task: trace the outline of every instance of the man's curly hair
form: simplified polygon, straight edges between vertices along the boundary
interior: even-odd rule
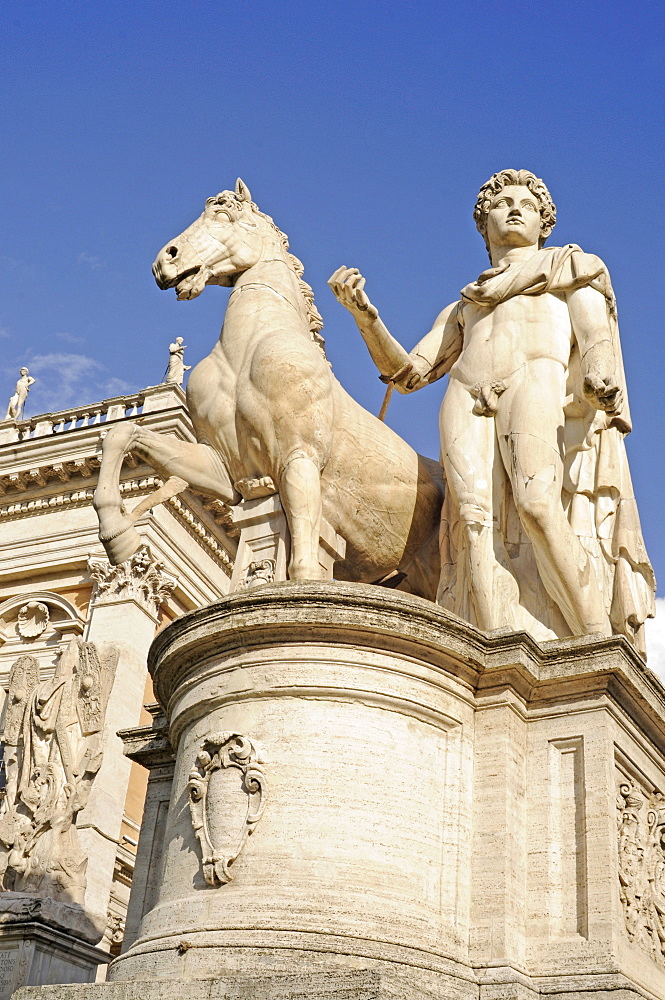
[[[473,215],[478,230],[484,239],[489,253],[489,244],[487,238],[487,222],[488,214],[492,201],[503,188],[509,185],[519,185],[526,186],[538,200],[541,220],[541,229],[538,247],[542,247],[555,226],[556,220],[556,209],[549,191],[543,181],[531,172],[526,170],[505,169],[494,174],[480,189],[474,210]]]

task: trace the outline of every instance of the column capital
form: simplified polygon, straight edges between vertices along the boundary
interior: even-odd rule
[[[88,570],[96,585],[92,597],[93,607],[132,599],[155,618],[160,606],[170,595],[176,587],[177,578],[165,571],[163,563],[155,558],[148,545],[142,545],[131,558],[116,566],[111,565],[106,558],[92,557],[88,558]]]

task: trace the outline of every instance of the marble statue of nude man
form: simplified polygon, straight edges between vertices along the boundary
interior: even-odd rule
[[[36,379],[29,375],[29,371],[27,367],[21,367],[19,374],[20,376],[16,384],[14,393],[9,400],[7,412],[5,419],[12,419],[19,420],[22,416],[26,400],[31,386],[35,383]]]
[[[364,290],[365,278],[354,268],[339,267],[329,281],[336,298],[351,312],[383,378],[407,394],[450,373],[440,415],[441,455],[448,493],[442,534],[442,579],[438,601],[484,629],[526,628],[537,638],[622,631],[634,641],[653,604],[653,577],[643,548],[626,556],[629,565],[619,584],[631,594],[616,595],[617,550],[611,533],[618,527],[620,503],[637,520],[622,439],[630,428],[613,296],[606,268],[598,258],[575,247],[542,248],[556,221],[556,210],[545,184],[528,171],[506,170],[492,176],[479,193],[474,216],[487,247],[492,265],[438,316],[431,330],[409,354],[389,333]],[[614,511],[600,502],[607,494],[598,484],[600,433],[608,433],[614,451]],[[454,525],[457,535],[453,558],[443,539]],[[516,512],[512,525],[506,510],[507,498]]]

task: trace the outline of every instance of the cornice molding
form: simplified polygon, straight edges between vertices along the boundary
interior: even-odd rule
[[[82,489],[65,491],[45,497],[21,498],[9,503],[0,504],[0,522],[33,516],[57,509],[87,506],[91,505],[95,488],[91,486]],[[214,560],[222,567],[226,574],[230,576],[233,570],[234,561],[197,514],[179,497],[174,497],[167,503],[172,512],[188,531],[192,535],[204,546]],[[148,495],[162,484],[162,480],[156,476],[147,476],[122,482],[120,488],[123,497]],[[227,516],[223,509],[219,511],[213,508],[210,513],[216,523],[223,527]]]

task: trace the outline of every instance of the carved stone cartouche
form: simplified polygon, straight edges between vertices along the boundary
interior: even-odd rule
[[[266,800],[266,782],[264,761],[259,750],[248,737],[233,732],[222,732],[208,737],[202,741],[195,766],[190,773],[188,786],[190,810],[194,831],[201,845],[203,874],[207,884],[218,887],[229,882],[233,879],[230,869],[263,814]],[[210,791],[211,778],[215,772],[228,768],[238,768],[243,776],[240,794],[246,797],[246,809],[244,819],[237,840],[225,851],[213,843],[211,832],[212,820],[222,818],[218,815],[223,806]]]

